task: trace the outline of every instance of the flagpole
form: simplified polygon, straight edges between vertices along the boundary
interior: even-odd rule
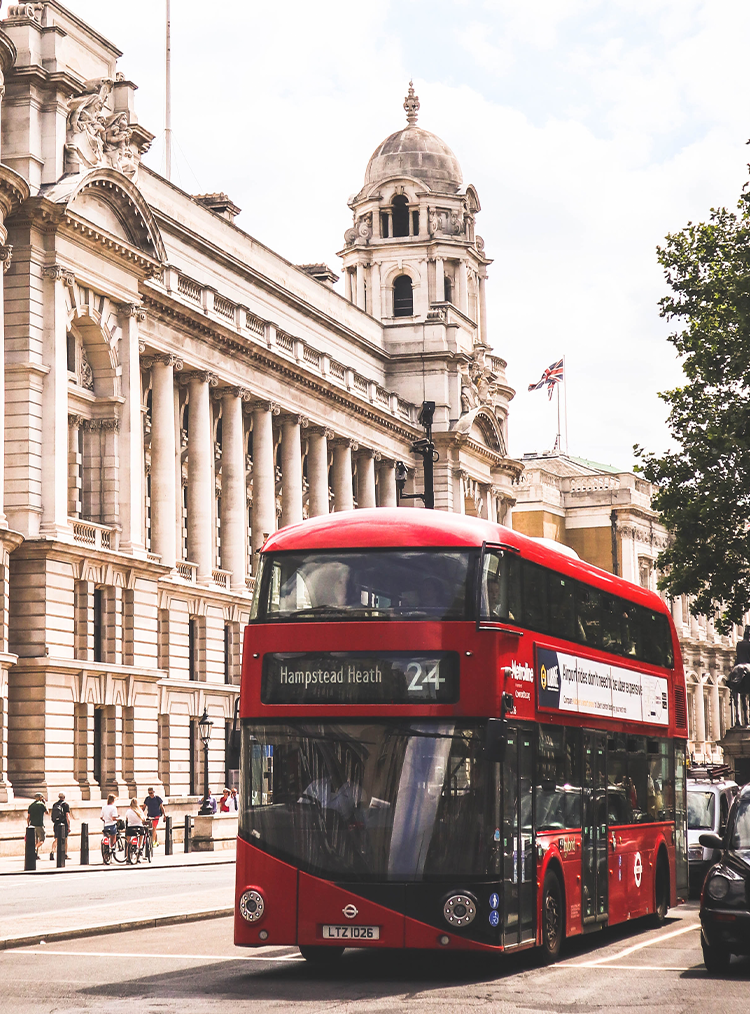
[[[166,76],[165,129],[165,150],[166,180],[171,181],[172,134],[171,125],[171,31],[170,0],[166,0]]]
[[[566,440],[565,448],[565,452],[569,453],[568,430],[567,403],[567,376],[565,362],[565,356],[563,356],[563,384],[565,385],[564,396],[564,416]]]
[[[561,383],[556,384],[557,390],[557,434],[555,444],[555,448],[558,452],[562,452],[561,441],[560,412],[560,391]],[[564,378],[564,371],[563,376]]]

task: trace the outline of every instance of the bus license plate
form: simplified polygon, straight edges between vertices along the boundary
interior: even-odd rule
[[[323,925],[323,939],[350,940],[378,940],[380,937],[380,926],[347,925]]]

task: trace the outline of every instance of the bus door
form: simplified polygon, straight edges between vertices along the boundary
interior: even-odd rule
[[[606,733],[583,730],[583,824],[582,847],[582,918],[584,930],[596,928],[608,920],[608,823],[606,797]]]
[[[503,844],[503,945],[509,947],[535,939],[536,887],[533,798],[534,740],[530,729],[509,726],[507,738],[507,748],[502,768],[503,816],[502,826]]]

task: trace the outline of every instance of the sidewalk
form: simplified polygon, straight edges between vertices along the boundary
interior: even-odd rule
[[[69,852],[70,860],[66,860],[65,868],[57,869],[56,860],[50,860],[50,840],[55,844],[54,839],[48,838],[45,843],[46,849],[40,852],[35,871],[24,871],[24,856],[0,856],[0,876],[18,875],[27,876],[35,876],[39,874],[51,874],[76,873],[123,868],[132,868],[124,864],[113,862],[108,866],[103,863],[99,846],[101,835],[94,840],[95,848],[90,848],[90,861],[88,865],[80,865],[80,851]],[[236,849],[222,849],[212,852],[202,852],[196,851],[185,854],[182,842],[171,856],[164,855],[162,842],[156,849],[151,864],[143,860],[137,865],[138,869],[156,869],[175,866],[193,866],[227,864],[235,864]]]
[[[99,855],[97,864],[82,866],[76,861],[69,862],[60,870],[47,858],[38,862],[37,871],[48,878],[61,873],[68,875],[51,881],[44,892],[48,900],[54,884],[67,887],[59,897],[59,906],[45,911],[23,911],[24,884],[40,883],[33,872],[23,872],[23,859],[16,857],[0,860],[0,874],[6,878],[3,883],[5,898],[17,897],[17,909],[0,918],[0,950],[74,938],[233,915],[233,870],[235,855],[233,851],[225,850],[217,853],[178,853],[169,857],[157,854],[151,864],[104,866]],[[124,917],[116,900],[124,890],[135,890],[135,894],[148,892],[148,903],[141,911]],[[159,873],[167,873],[170,883],[167,890]],[[160,884],[163,892],[149,890],[149,884]],[[174,871],[178,881],[172,886],[168,871]],[[83,873],[94,874],[80,879],[70,878]],[[80,904],[76,896],[88,895]],[[194,868],[197,876],[189,875]],[[208,889],[205,880],[212,881]]]

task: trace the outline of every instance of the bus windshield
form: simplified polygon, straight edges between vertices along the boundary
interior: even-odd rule
[[[499,823],[496,765],[488,764],[483,754],[484,728],[482,722],[400,719],[362,722],[243,725],[242,804],[240,808],[240,835],[247,841],[308,872],[338,880],[415,881],[496,875],[500,867],[499,842],[493,832]]]
[[[297,621],[333,618],[337,620],[383,619],[416,620],[464,620],[474,618],[474,576],[479,550],[407,550],[345,550],[271,554],[263,557],[257,606],[253,617],[262,622],[290,620]]]

